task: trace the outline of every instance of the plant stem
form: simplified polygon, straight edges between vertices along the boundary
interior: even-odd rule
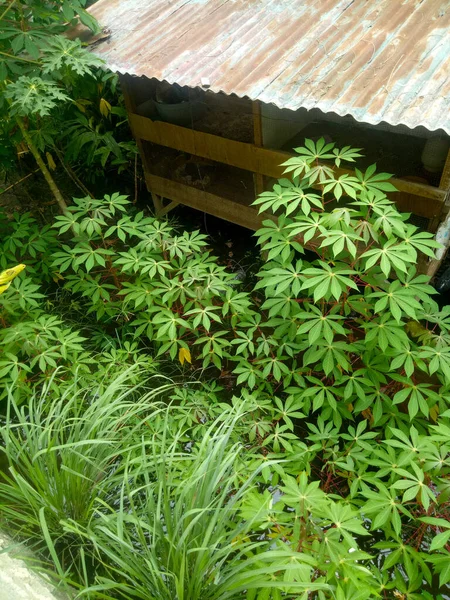
[[[41,169],[38,169],[40,168],[36,169],[19,180],[15,182],[6,188],[2,190],[0,190],[0,195],[7,192],[8,191],[21,183],[33,175]]]
[[[12,59],[33,64],[37,64],[40,65],[41,63],[39,61],[28,59],[18,56],[17,56],[7,53],[0,51],[0,55],[2,55]]]
[[[63,214],[68,214],[68,207],[57,185],[35,145],[32,140],[23,121],[20,117],[16,117],[16,121],[20,129],[24,139],[35,159],[45,179]]]
[[[82,192],[88,196],[94,199],[94,196],[87,188],[82,182],[70,166],[65,163],[64,158],[60,150],[55,147],[55,151],[60,162],[62,166],[68,175]]]
[[[0,20],[1,22],[12,7],[15,4],[16,0],[12,0],[5,10],[4,11],[0,16]]]

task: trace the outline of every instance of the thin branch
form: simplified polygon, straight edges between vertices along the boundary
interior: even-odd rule
[[[29,63],[38,64],[38,65],[42,64],[38,61],[27,59],[7,53],[0,51],[0,55],[1,55],[5,56],[14,60],[17,60]]]
[[[8,187],[2,190],[0,190],[0,195],[5,193],[11,189],[18,185],[39,171],[40,169],[38,168],[28,174]]]
[[[55,148],[55,151],[61,164],[68,175],[81,191],[92,198],[94,198],[94,196],[83,183],[76,174],[70,166],[66,164],[62,155],[59,149]]]
[[[15,4],[16,0],[12,0],[8,6],[1,15],[0,18],[0,20],[1,22],[12,7]]]

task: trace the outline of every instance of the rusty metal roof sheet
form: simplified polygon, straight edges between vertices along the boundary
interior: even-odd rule
[[[446,0],[100,0],[89,10],[111,34],[96,44],[93,51],[103,58],[112,70],[195,87],[200,86],[202,78],[209,79],[211,91],[246,96],[287,109],[316,108],[343,116],[349,114],[359,121],[375,124],[384,121],[392,125],[403,124],[411,128],[421,125],[430,130],[442,129],[450,134],[450,2]]]

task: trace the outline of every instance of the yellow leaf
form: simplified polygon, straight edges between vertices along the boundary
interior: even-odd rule
[[[364,418],[368,420],[372,425],[373,421],[373,415],[371,410],[369,409],[371,408],[366,408],[368,409],[363,410],[361,414],[362,414]]]
[[[439,408],[438,404],[435,404],[434,406],[430,408],[430,416],[433,421],[436,422],[439,415]]]
[[[178,357],[181,364],[183,365],[186,360],[190,365],[191,363],[191,355],[189,350],[185,348],[180,348]]]
[[[92,102],[88,100],[84,99],[79,99],[75,101],[75,104],[79,110],[83,113],[86,113],[86,107],[93,103]]]
[[[57,283],[61,280],[64,280],[64,277],[58,272],[53,272],[52,274],[52,278],[55,283]]]
[[[46,156],[49,168],[52,170],[54,170],[56,169],[56,165],[52,156],[49,152],[46,152]]]
[[[0,285],[0,295],[8,289],[11,283],[10,281],[9,283],[8,283],[4,285]]]
[[[100,107],[99,105],[100,112],[102,115],[106,117],[110,113],[111,109],[111,104],[103,98],[101,98],[100,101]]]
[[[25,269],[26,265],[22,264],[20,264],[16,266],[6,270],[0,273],[0,285],[5,284],[12,281],[23,269]]]

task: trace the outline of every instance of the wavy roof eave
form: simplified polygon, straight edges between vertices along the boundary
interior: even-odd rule
[[[352,117],[359,121],[375,125],[384,122],[393,125],[404,125],[412,129],[421,126],[431,131],[442,130],[450,135],[450,3],[445,0],[100,0],[89,10],[110,35],[95,44],[93,51],[104,60],[110,69],[120,73],[147,77],[194,88],[200,87],[202,78],[209,81],[209,90],[245,97],[292,110],[303,108]]]

